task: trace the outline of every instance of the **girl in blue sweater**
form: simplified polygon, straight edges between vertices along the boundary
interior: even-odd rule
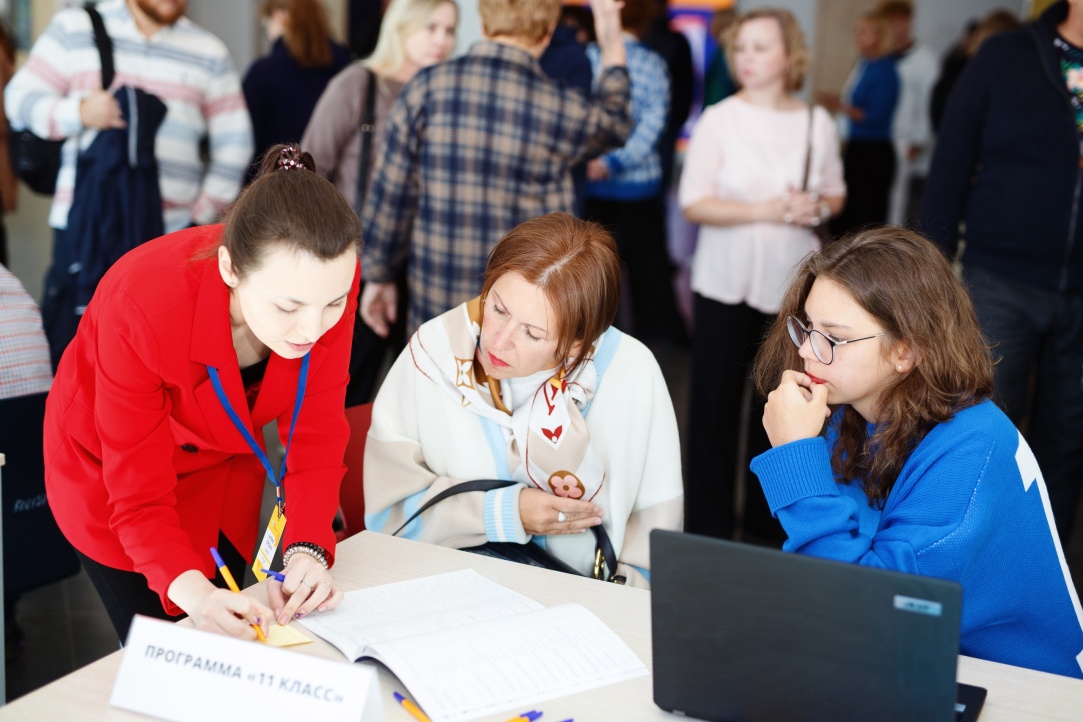
[[[921,236],[900,228],[886,227],[866,231],[825,247],[802,263],[753,369],[759,390],[769,396],[762,421],[773,448],[751,461],[770,506],[788,534],[785,550],[956,581],[963,585],[962,654],[1083,679],[1083,615],[1051,515],[1045,483],[1031,451],[1016,428],[991,401],[993,362],[966,291],[939,250]]]

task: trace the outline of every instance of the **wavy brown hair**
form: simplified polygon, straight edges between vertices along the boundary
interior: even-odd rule
[[[804,317],[804,305],[816,278],[827,278],[842,287],[887,333],[880,340],[883,355],[900,343],[907,344],[913,355],[913,367],[890,382],[877,399],[875,411],[878,422],[872,436],[868,436],[866,419],[847,405],[838,426],[838,439],[830,459],[837,480],[846,483],[862,479],[870,506],[882,506],[913,449],[936,424],[949,420],[954,414],[987,398],[993,389],[993,361],[988,342],[980,328],[967,291],[955,275],[947,259],[928,239],[903,228],[886,226],[860,232],[830,244],[801,264],[754,364],[753,375],[758,391],[765,396],[777,386],[785,369],[803,370],[804,364],[786,329],[786,316]]]

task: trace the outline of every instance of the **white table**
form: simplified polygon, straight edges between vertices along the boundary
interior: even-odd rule
[[[335,570],[337,585],[350,590],[471,567],[490,579],[529,596],[547,606],[570,601],[581,603],[608,624],[651,668],[650,592],[547,571],[364,531],[339,545]],[[1080,722],[1083,718],[1083,681],[960,656],[958,680],[990,690],[979,722]],[[108,706],[108,699],[123,652],[117,652],[0,709],[0,720],[134,720],[147,718]],[[608,722],[614,720],[681,720],[653,705],[652,678],[648,676],[537,705],[552,722],[572,717],[578,722]],[[412,722],[412,718],[392,701],[391,692],[405,690],[390,673],[381,668],[379,676],[388,722]],[[313,644],[290,648],[300,653],[347,661],[338,651],[318,638]],[[245,592],[265,599],[263,585],[256,585]],[[482,718],[487,722],[504,722],[511,713]]]

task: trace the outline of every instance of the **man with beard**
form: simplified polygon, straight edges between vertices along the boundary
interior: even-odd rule
[[[67,263],[60,263],[78,233],[67,229],[76,181],[77,155],[91,144],[100,130],[127,127],[114,91],[125,85],[157,96],[167,108],[154,140],[165,233],[216,221],[223,208],[236,197],[253,150],[252,131],[239,80],[228,50],[221,40],[184,17],[188,0],[106,0],[96,5],[111,40],[115,74],[109,88],[101,88],[101,61],[89,15],[81,6],[60,11],[34,45],[27,61],[9,83],[4,95],[6,111],[13,128],[28,129],[43,138],[66,139],[49,220],[54,232],[54,262],[46,277],[43,316],[49,317],[59,290],[73,271]],[[54,365],[70,338],[50,338]],[[206,141],[210,159],[205,165],[200,145]]]

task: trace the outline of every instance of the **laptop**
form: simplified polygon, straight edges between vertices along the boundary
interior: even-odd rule
[[[957,583],[832,561],[682,533],[656,530],[651,533],[652,630],[654,702],[665,710],[714,722],[757,722],[799,720],[806,722],[955,722],[961,720],[977,719],[986,690],[965,686],[957,700],[956,670],[959,641],[962,588]]]

